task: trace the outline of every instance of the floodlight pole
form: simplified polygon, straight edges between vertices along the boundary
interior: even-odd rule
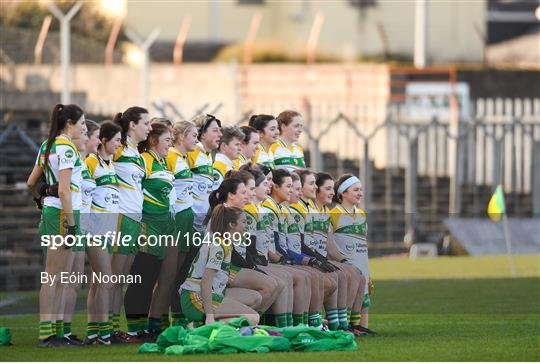
[[[427,0],[415,0],[415,22],[414,53],[414,64],[416,68],[422,69],[426,67],[427,63]]]
[[[48,8],[60,22],[60,34],[61,56],[61,63],[63,83],[61,101],[64,104],[69,104],[71,100],[69,75],[70,67],[70,24],[71,20],[83,5],[83,1],[79,1],[65,14],[53,3],[48,3]]]
[[[141,70],[141,93],[142,103],[144,107],[149,107],[149,69],[150,59],[149,50],[151,46],[155,41],[160,33],[160,29],[156,27],[144,41],[139,35],[138,35],[133,31],[129,29],[126,30],[126,36],[134,43],[139,47],[143,54],[143,62]]]
[[[191,22],[191,15],[186,15],[183,19],[181,27],[176,40],[173,52],[173,63],[176,65],[183,63],[183,50],[184,46],[190,26]]]
[[[43,48],[52,20],[52,16],[48,15],[44,18],[44,19],[34,50],[35,64],[38,65],[42,63],[42,56]]]

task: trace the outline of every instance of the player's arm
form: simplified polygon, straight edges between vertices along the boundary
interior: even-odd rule
[[[72,169],[63,169],[59,171],[59,181],[58,194],[62,205],[62,209],[65,215],[68,226],[75,226],[75,222],[73,214],[72,203],[72,197],[71,193],[70,186],[72,175]]]
[[[39,199],[41,197],[39,193],[38,187],[38,183],[43,174],[41,167],[38,165],[34,165],[30,175],[29,176],[27,181],[27,185],[32,194],[35,199]]]
[[[212,284],[215,276],[217,272],[215,269],[206,267],[201,282],[201,295],[204,311],[206,315],[206,324],[210,324],[214,323],[214,311],[212,303]]]

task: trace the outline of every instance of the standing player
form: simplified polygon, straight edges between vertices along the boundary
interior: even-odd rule
[[[352,265],[360,271],[364,282],[359,288],[352,308],[351,321],[350,321],[352,328],[359,330],[365,334],[377,334],[368,328],[368,309],[370,305],[370,296],[372,284],[369,278],[367,231],[366,213],[361,209],[358,206],[363,196],[363,190],[361,182],[358,178],[350,174],[344,174],[338,181],[335,186],[335,193],[334,200],[337,204],[330,212],[331,223],[333,232],[333,238],[338,249],[341,253],[347,257],[347,263]],[[364,283],[367,279],[369,284]]]
[[[44,238],[50,238],[54,236],[74,237],[80,234],[80,211],[82,204],[81,190],[82,178],[82,165],[77,148],[72,142],[72,138],[80,135],[83,130],[85,119],[82,109],[76,105],[66,105],[58,104],[52,109],[48,139],[41,146],[38,158],[27,183],[33,195],[37,198],[39,194],[36,187],[41,175],[44,174],[48,188],[58,185],[57,197],[50,194],[43,201],[42,217],[40,224],[40,235]],[[62,272],[71,272],[73,267],[74,254],[70,246],[65,239],[63,245],[58,247],[48,245],[46,251],[46,260],[45,271],[49,277],[55,277],[52,283],[43,283],[40,292],[40,304],[39,347],[55,347],[70,344],[64,337],[63,317],[64,313],[64,298],[65,286],[59,282]]]
[[[299,138],[302,133],[304,121],[302,117],[298,112],[288,110],[280,113],[277,118],[279,128],[280,132],[280,136],[276,143],[273,144],[270,149],[273,155],[276,168],[284,168],[292,172],[306,167],[303,149],[298,143]]]
[[[95,188],[92,194],[91,209],[91,227],[88,232],[93,235],[101,236],[101,245],[87,247],[87,253],[93,273],[111,276],[111,257],[107,248],[112,244],[112,235],[117,229],[117,225],[119,205],[119,196],[118,181],[112,159],[121,144],[121,127],[113,122],[107,121],[101,125],[99,132],[100,145],[95,153],[90,154],[85,161],[89,175],[95,183]],[[109,317],[112,285],[107,283],[101,283],[92,282],[87,299],[88,319],[88,329],[85,344],[111,344],[111,327]],[[105,242],[105,237],[110,235],[111,240]]]
[[[171,145],[171,135],[170,128],[160,121],[155,121],[151,123],[152,129],[147,139],[138,145],[145,170],[145,176],[142,182],[144,196],[142,214],[142,237],[138,252],[133,263],[130,273],[141,277],[141,283],[130,284],[125,295],[125,308],[128,319],[129,334],[153,338],[160,331],[161,315],[149,317],[150,305],[156,297],[154,288],[160,274],[167,246],[173,243],[174,224],[170,212],[170,200],[174,177],[166,167],[165,158]]]
[[[260,143],[255,155],[252,159],[253,162],[272,168],[275,167],[273,154],[270,150],[271,145],[277,141],[279,134],[279,130],[277,120],[272,115],[252,115],[249,121],[249,126],[255,128],[259,134],[260,139]]]
[[[196,126],[198,130],[198,138],[199,142],[194,151],[188,153],[188,161],[193,177],[193,199],[194,225],[195,229],[200,233],[204,233],[204,227],[203,223],[209,208],[208,198],[213,189],[214,181],[214,172],[212,156],[211,152],[218,148],[222,136],[221,129],[221,121],[212,115],[202,115],[194,118],[192,121]]]
[[[146,109],[134,106],[129,108],[122,113],[118,113],[112,121],[121,127],[121,140],[122,146],[118,148],[113,159],[114,168],[118,178],[119,188],[119,202],[118,229],[119,237],[111,248],[113,254],[111,262],[112,274],[116,276],[129,274],[134,258],[138,251],[137,241],[141,233],[141,224],[143,201],[142,179],[145,175],[143,160],[136,146],[142,141],[146,140],[151,129],[149,115]],[[114,334],[120,339],[126,341],[134,341],[134,335],[122,334],[119,329],[120,313],[123,302],[123,284],[119,283],[114,286],[111,295],[111,304],[113,327]]]
[[[175,214],[175,236],[179,239],[178,250],[176,254],[176,267],[172,282],[170,286],[170,303],[173,325],[186,323],[185,318],[181,311],[180,305],[179,286],[181,285],[180,274],[186,256],[190,249],[190,238],[194,231],[193,227],[194,215],[192,207],[193,203],[192,191],[193,183],[192,173],[189,166],[187,158],[187,153],[195,150],[198,140],[197,138],[198,134],[195,124],[189,121],[181,121],[174,123],[172,130],[173,147],[169,149],[166,159],[167,169],[173,173],[175,179],[174,186],[176,198],[173,202],[173,210]],[[153,312],[155,308],[166,311],[166,304],[161,305],[157,306],[151,305],[151,312],[155,315]],[[159,283],[167,284],[163,281],[164,277],[160,274]]]

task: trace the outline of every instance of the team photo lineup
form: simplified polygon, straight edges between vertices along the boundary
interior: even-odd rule
[[[98,123],[86,118],[80,106],[58,104],[51,110],[48,137],[42,144],[27,182],[41,215],[39,227],[45,268],[41,275],[38,346],[51,348],[72,346],[154,342],[163,330],[171,326],[181,326],[188,329],[242,317],[252,325],[283,327],[304,326],[323,331],[347,331],[356,336],[377,334],[368,327],[368,313],[373,286],[369,275],[366,214],[360,207],[363,195],[362,181],[356,176],[347,174],[335,178],[323,171],[310,169],[299,141],[304,125],[303,115],[293,110],[285,110],[278,115],[252,115],[245,126],[227,126],[213,115],[199,115],[188,121],[152,117],[147,109],[135,106],[118,113],[109,121]],[[72,331],[71,326],[78,294],[84,282],[88,284],[86,331]],[[85,264],[90,265],[91,273],[85,275]]]

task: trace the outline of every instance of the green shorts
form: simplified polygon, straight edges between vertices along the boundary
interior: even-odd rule
[[[121,238],[108,246],[109,252],[127,255],[134,255],[139,251],[137,242],[139,237],[141,234],[141,223],[125,215],[119,213],[118,216],[117,232],[118,232],[117,238]]]
[[[182,311],[186,317],[189,321],[200,322],[204,323],[205,319],[204,307],[203,306],[202,298],[199,292],[196,292],[182,289],[181,295],[180,296]],[[212,304],[214,308],[219,307],[224,297],[220,295],[213,293],[212,296]]]
[[[174,234],[175,229],[174,226],[174,222],[170,214],[171,213],[147,214],[143,213],[141,227],[141,237],[139,246],[139,251],[155,256],[162,260],[165,256],[165,252],[167,245],[175,243],[176,236]]]
[[[193,224],[194,220],[194,214],[192,208],[188,208],[175,214],[175,239],[178,235],[178,247],[180,252],[189,252],[190,243],[192,236],[194,232]]]
[[[63,210],[53,207],[44,207],[42,211],[41,220],[39,226],[39,230],[40,236],[63,236],[65,233],[64,223],[65,217]],[[79,239],[75,245],[70,249],[74,252],[85,252],[85,239]],[[81,237],[82,234],[80,228],[80,211],[76,210],[73,212],[76,228],[76,234]],[[41,248],[47,249],[43,244]]]

